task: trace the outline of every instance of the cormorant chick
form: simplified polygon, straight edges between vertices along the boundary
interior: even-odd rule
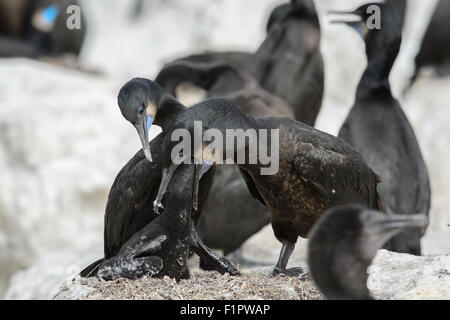
[[[194,185],[194,167],[189,165],[181,165],[180,170],[176,172],[168,188],[166,207],[164,214],[160,215],[131,237],[121,248],[117,255],[105,261],[99,266],[97,276],[106,280],[113,280],[120,278],[136,279],[145,275],[156,277],[168,276],[177,280],[190,277],[187,262],[191,239],[192,221],[191,217],[192,205],[192,189]]]
[[[353,205],[329,209],[312,229],[309,236],[308,251],[308,257],[309,273],[318,288],[327,299],[351,300],[349,299],[366,300],[373,299],[367,287],[367,281],[368,277],[367,270],[379,249],[393,236],[407,229],[420,229],[428,224],[428,219],[424,214],[408,215],[384,214],[380,212]]]

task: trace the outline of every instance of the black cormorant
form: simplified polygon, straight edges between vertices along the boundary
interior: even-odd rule
[[[243,52],[209,52],[202,54],[193,55],[177,59],[176,61],[201,62],[214,62],[227,64],[236,68],[240,71],[252,75],[266,91],[285,100],[294,110],[296,120],[301,121],[309,125],[313,125],[321,107],[324,85],[324,63],[319,49],[320,41],[320,26],[314,5],[313,0],[292,0],[291,3],[281,5],[273,10],[267,24],[267,37],[256,52],[252,54]]]
[[[428,173],[416,138],[413,130],[399,103],[392,95],[389,82],[389,75],[393,64],[398,54],[401,42],[401,30],[399,22],[390,6],[378,3],[374,3],[381,6],[381,29],[368,30],[364,37],[368,64],[357,89],[355,102],[339,133],[339,137],[352,144],[365,158],[371,167],[380,175],[382,181],[378,188],[384,211],[391,213],[403,214],[420,213],[428,215],[431,197]],[[387,247],[393,251],[421,255],[420,239],[425,232],[424,228],[407,230],[394,237]],[[352,12],[362,19],[361,23],[367,23],[367,8],[372,4],[366,4]]]
[[[236,161],[237,157],[244,155],[248,160],[257,145],[259,151],[266,147],[274,158],[265,161],[260,154],[255,165],[249,162],[237,164],[252,196],[268,207],[271,212],[271,223],[276,237],[283,245],[274,273],[288,273],[286,266],[299,236],[306,237],[311,227],[326,209],[338,204],[359,203],[372,208],[381,208],[376,188],[378,177],[368,166],[363,158],[352,146],[337,138],[294,120],[283,118],[272,118],[256,119],[242,112],[237,105],[224,99],[208,99],[188,109],[174,120],[164,140],[163,153],[163,177],[156,201],[155,206],[159,207],[166,186],[177,166],[171,159],[171,154],[179,142],[170,140],[171,133],[178,129],[187,129],[191,138],[195,128],[201,127],[203,133],[207,129],[213,129],[225,136],[227,130],[240,130],[244,133],[254,130],[258,142],[246,140],[242,143],[233,146],[217,142],[209,154],[205,153],[211,145],[200,142],[200,149],[191,150],[198,162],[217,163],[227,159]],[[183,153],[182,158],[190,156]],[[263,138],[266,133],[267,140]]]
[[[308,251],[308,257],[309,273],[318,288],[326,299],[349,300],[369,300],[373,299],[367,287],[367,281],[368,277],[367,270],[379,249],[393,236],[406,229],[419,229],[425,227],[428,223],[427,217],[421,214],[409,215],[384,214],[378,211],[366,209],[360,206],[352,205],[329,209],[312,229],[309,236]]]
[[[324,65],[320,49],[320,42],[321,34],[319,20],[312,0],[292,0],[290,4],[276,8],[269,19],[267,37],[254,55],[253,74],[263,88],[269,92],[284,99],[294,109],[295,119],[313,126],[321,107],[324,87]]]

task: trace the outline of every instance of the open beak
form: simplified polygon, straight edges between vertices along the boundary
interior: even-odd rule
[[[387,215],[383,216],[383,218],[380,222],[384,230],[402,230],[408,228],[422,228],[427,226],[429,222],[428,217],[423,214],[403,215],[395,214]]]
[[[148,117],[143,117],[141,121],[135,125],[135,127],[137,131],[142,144],[144,153],[146,158],[151,162],[152,162],[149,139],[149,134],[153,119],[151,116],[146,116]]]
[[[347,25],[353,29],[362,37],[364,37],[364,33],[363,22],[360,16],[354,13],[355,12],[339,11],[330,11],[329,10],[328,15],[337,15],[342,17],[339,19],[331,19],[329,22],[332,24],[340,24],[342,23]]]

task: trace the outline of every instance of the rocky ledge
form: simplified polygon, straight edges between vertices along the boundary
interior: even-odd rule
[[[283,276],[272,277],[268,275],[270,268],[266,267],[242,270],[242,277],[233,277],[212,272],[194,271],[189,280],[183,280],[178,283],[170,278],[156,279],[144,277],[135,281],[124,279],[107,282],[95,278],[85,279],[76,279],[62,286],[55,299],[192,299],[196,300],[209,299],[276,299],[289,300],[322,299],[321,295],[309,279],[291,278]],[[369,270],[370,275],[368,284],[371,291],[377,299],[450,299],[450,255],[419,257],[380,250]]]

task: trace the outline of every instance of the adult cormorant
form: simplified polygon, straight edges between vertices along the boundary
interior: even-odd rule
[[[272,118],[256,119],[246,114],[235,104],[224,99],[208,99],[188,109],[174,120],[164,140],[163,151],[163,176],[154,207],[159,207],[166,187],[177,167],[176,163],[172,161],[171,155],[179,146],[179,142],[170,140],[171,133],[178,129],[187,129],[188,134],[183,137],[192,139],[194,131],[205,133],[207,129],[212,129],[223,136],[238,134],[238,139],[244,135],[256,135],[256,140],[250,138],[235,144],[217,142],[208,144],[205,135],[202,141],[185,141],[186,145],[194,144],[193,155],[196,160],[203,163],[219,163],[227,159],[236,162],[252,196],[260,201],[270,209],[272,226],[276,237],[283,245],[274,273],[282,272],[288,274],[286,266],[295,246],[298,236],[306,237],[311,227],[326,209],[338,204],[359,203],[372,208],[379,208],[380,204],[376,188],[378,177],[368,166],[363,158],[353,147],[341,140],[295,120],[283,118]],[[270,150],[271,158],[265,160],[261,153],[263,149]],[[191,156],[186,150],[180,149],[181,160]],[[239,158],[243,156],[247,159],[243,164]],[[256,155],[256,163],[248,160]]]
[[[429,223],[427,218],[424,214],[408,215],[384,214],[378,211],[366,209],[360,206],[352,205],[329,209],[312,229],[309,236],[308,251],[308,257],[309,273],[318,288],[326,299],[349,300],[369,300],[373,299],[367,287],[367,281],[368,277],[367,270],[379,249],[393,236],[406,229],[419,229],[424,227]]]
[[[295,119],[313,126],[321,107],[324,87],[324,66],[319,46],[321,35],[319,20],[312,0],[292,0],[290,4],[281,6],[275,9],[269,19],[267,37],[254,55],[253,74],[263,88],[269,92],[284,99],[294,109]]]
[[[380,30],[374,29],[367,32],[364,38],[368,63],[357,90],[355,102],[339,133],[340,137],[354,146],[365,158],[369,164],[381,177],[382,182],[378,187],[384,210],[389,213],[405,214],[420,213],[428,215],[431,197],[428,173],[416,138],[413,130],[399,103],[392,95],[389,82],[389,74],[399,51],[401,40],[401,27],[391,6],[375,3],[380,6],[382,26]],[[394,237],[387,248],[393,251],[421,255],[420,240],[427,228],[406,230]],[[365,4],[352,12],[361,18],[361,24],[366,23],[368,18],[367,9],[371,4]]]
[[[301,121],[309,125],[313,125],[321,107],[324,85],[324,63],[319,49],[320,41],[320,26],[316,11],[312,0],[291,0],[290,4],[284,4],[274,9],[268,20],[266,38],[257,51],[253,54],[242,52],[210,52],[193,55],[177,59],[176,61],[199,62],[215,62],[229,65],[254,77],[262,88],[268,92],[283,99],[293,108],[296,120]]]

